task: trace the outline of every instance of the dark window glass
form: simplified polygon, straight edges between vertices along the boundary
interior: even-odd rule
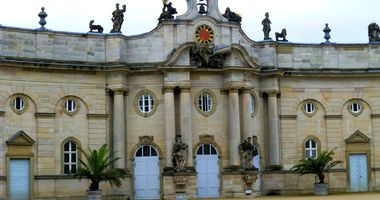
[[[64,161],[65,163],[70,161],[69,158],[70,154],[66,153],[64,155]]]
[[[158,156],[157,151],[153,148],[151,148],[151,156]]]
[[[70,143],[68,142],[69,143],[65,143],[64,147],[64,151],[69,151]]]
[[[136,154],[136,157],[142,157],[142,148],[139,148]]]
[[[204,147],[204,155],[210,155],[210,145],[209,144],[205,144]]]
[[[150,147],[148,146],[143,146],[143,156],[150,156]]]
[[[202,155],[203,154],[202,151],[203,150],[203,146],[200,146],[197,151],[197,155]]]
[[[211,155],[217,155],[217,153],[216,149],[212,146],[211,147]]]
[[[69,174],[70,169],[69,171],[69,165],[64,165],[64,172],[65,174]]]

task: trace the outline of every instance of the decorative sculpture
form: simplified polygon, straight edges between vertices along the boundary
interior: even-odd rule
[[[380,31],[379,25],[374,22],[370,24],[369,23],[368,30],[369,42],[379,42],[380,40],[380,35],[379,37]]]
[[[119,3],[116,3],[116,10],[112,12],[112,16],[113,16],[111,19],[113,23],[113,27],[111,31],[109,32],[114,33],[121,33],[121,27],[124,20],[124,14],[123,14],[126,10],[126,5],[123,5],[123,9],[121,11],[119,8]]]
[[[323,30],[324,34],[325,33],[324,37],[326,41],[324,42],[326,43],[330,43],[329,39],[331,38],[330,34],[328,34],[332,31],[331,30],[328,26],[328,22],[327,24],[326,22],[325,27]]]
[[[271,39],[273,38],[269,37],[269,34],[271,30],[271,22],[269,18],[269,14],[267,11],[265,14],[265,19],[262,20],[263,29],[262,29],[264,33],[264,40],[273,40]]]
[[[182,143],[181,137],[182,136],[178,135],[176,137],[176,142],[173,147],[173,151],[172,160],[175,172],[176,171],[185,171],[185,167],[188,153],[188,145],[183,142]]]
[[[275,33],[276,41],[281,41],[288,42],[287,38],[286,40],[287,33],[286,29],[282,29],[281,33],[277,32]],[[282,40],[279,40],[279,38],[282,38]]]
[[[46,30],[47,29],[43,26],[46,25],[47,22],[46,22],[45,18],[48,16],[46,12],[44,10],[46,9],[43,7],[41,7],[41,10],[38,15],[40,18],[39,24],[42,26],[38,29],[42,30]]]
[[[176,8],[172,7],[172,3],[170,1],[168,4],[164,2],[163,5],[162,12],[159,17],[158,20],[159,20],[159,24],[162,20],[173,19],[174,19],[174,14],[177,14],[177,12]]]
[[[255,167],[253,165],[253,157],[257,155],[258,155],[258,151],[255,145],[253,144],[252,139],[251,137],[247,137],[249,138],[245,140],[239,146],[240,153],[242,158],[242,168],[245,169],[255,169]]]
[[[94,23],[94,20],[91,20],[89,24],[90,32],[94,32],[92,31],[95,30],[100,33],[103,33],[103,27],[100,25],[96,25],[92,24]]]
[[[225,55],[223,54],[215,54],[214,51],[213,45],[207,46],[196,46],[198,45],[191,47],[190,54],[190,64],[193,65],[200,67],[211,68],[222,68],[224,65],[225,59]]]
[[[242,19],[242,17],[234,12],[231,11],[229,7],[227,7],[224,14],[223,15],[224,17],[228,19],[228,21],[232,22],[236,22],[240,23]]]

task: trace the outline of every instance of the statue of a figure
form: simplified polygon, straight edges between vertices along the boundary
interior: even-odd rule
[[[165,2],[162,10],[162,13],[160,15],[158,19],[159,20],[159,24],[162,20],[173,19],[174,19],[174,14],[177,14],[177,12],[176,8],[172,7],[172,3],[170,1],[167,5]]]
[[[380,31],[379,25],[373,22],[374,23],[369,24],[368,29],[369,42],[376,42],[380,41],[380,35],[379,37]]]
[[[116,3],[116,10],[112,12],[112,16],[113,16],[111,19],[113,23],[113,27],[111,31],[111,33],[121,33],[121,27],[124,20],[124,14],[123,14],[126,10],[126,5],[123,5],[123,9],[121,10],[119,9],[119,5],[120,4]]]
[[[213,45],[207,46],[202,46],[194,45],[190,50],[190,64],[198,67],[211,68],[223,68],[226,56],[223,54],[215,54],[214,48]]]
[[[276,41],[281,41],[288,42],[287,38],[286,40],[287,33],[286,29],[282,29],[281,33],[277,32],[275,34]],[[279,40],[279,38],[282,38],[282,40]]]
[[[242,157],[242,168],[245,169],[255,169],[255,167],[253,165],[253,157],[257,155],[258,155],[258,151],[255,145],[253,144],[251,136],[250,138],[249,136],[247,140],[243,140],[245,141],[239,145],[239,149]]]
[[[242,17],[237,14],[236,13],[231,11],[229,7],[227,7],[224,14],[223,15],[224,17],[228,19],[228,21],[232,22],[236,22],[240,23],[242,19]]]
[[[273,38],[269,37],[269,34],[271,30],[271,22],[269,18],[269,14],[267,11],[265,14],[265,19],[262,20],[263,29],[262,29],[264,33],[264,40],[273,40],[271,39]]]
[[[176,141],[173,147],[173,151],[172,160],[174,168],[177,171],[185,171],[185,167],[187,158],[188,150],[188,145],[183,142],[182,143],[181,136],[179,135],[176,136]]]

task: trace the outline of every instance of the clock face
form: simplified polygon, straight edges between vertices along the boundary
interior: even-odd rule
[[[199,26],[198,26],[195,32],[195,38],[197,43],[203,46],[207,46],[213,43],[214,37],[214,33],[212,29],[212,28],[207,25],[201,25]]]

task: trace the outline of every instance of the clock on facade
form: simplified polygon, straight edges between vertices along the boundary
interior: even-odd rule
[[[201,25],[197,27],[195,33],[195,39],[197,43],[203,46],[207,46],[213,43],[214,37],[214,32],[212,28],[210,26],[206,25]]]

